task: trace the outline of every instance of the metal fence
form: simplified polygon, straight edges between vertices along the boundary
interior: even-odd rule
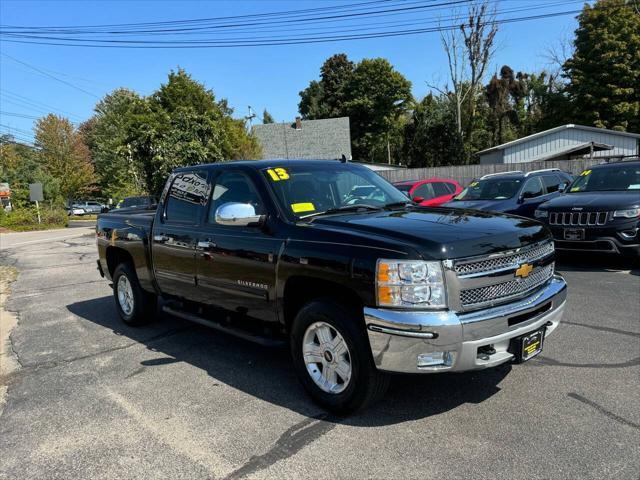
[[[450,166],[406,169],[397,170],[381,171],[376,172],[391,182],[396,182],[406,180],[417,180],[435,177],[454,179],[464,186],[468,185],[472,180],[487,174],[518,170],[526,172],[536,170],[552,168],[557,168],[574,174],[578,174],[592,165],[596,164],[598,160],[590,159],[582,159],[578,160],[546,161],[524,163],[506,164],[495,164]]]

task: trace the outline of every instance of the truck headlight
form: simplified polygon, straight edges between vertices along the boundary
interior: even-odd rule
[[[430,261],[380,259],[377,264],[376,281],[377,302],[379,306],[388,307],[393,307],[437,309],[446,307],[446,294],[441,263]]]
[[[640,217],[640,208],[632,208],[630,209],[618,210],[614,211],[614,215],[613,213],[614,218],[633,218]]]
[[[535,210],[534,213],[534,217],[537,218],[547,218],[548,216],[548,211],[546,210]]]

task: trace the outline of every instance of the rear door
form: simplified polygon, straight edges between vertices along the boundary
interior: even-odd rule
[[[275,320],[275,294],[276,262],[283,240],[276,238],[267,228],[255,226],[239,226],[221,225],[216,222],[216,209],[227,203],[238,203],[251,204],[260,216],[274,210],[256,172],[246,172],[239,169],[225,169],[215,178],[207,215],[200,232],[196,254],[198,297],[200,302],[237,312],[259,320],[270,321]]]
[[[207,170],[194,170],[179,173],[174,175],[160,205],[153,228],[152,241],[152,254],[155,277],[162,292],[168,294],[191,300],[196,298],[196,275],[195,250],[198,239],[200,225],[210,189]]]

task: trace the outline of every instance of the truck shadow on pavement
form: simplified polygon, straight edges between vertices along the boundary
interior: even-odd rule
[[[291,363],[288,350],[264,347],[161,313],[154,323],[144,327],[134,328],[124,325],[118,317],[112,296],[106,296],[67,305],[68,310],[75,315],[112,331],[114,335],[127,337],[150,350],[162,355],[153,359],[146,358],[138,364],[130,366],[121,381],[142,374],[149,368],[160,368],[164,365],[183,362],[207,372],[213,382],[225,384],[262,400],[316,419],[355,426],[377,426],[395,424],[441,414],[466,403],[481,403],[501,390],[499,384],[512,368],[508,364],[480,372],[416,376],[393,375],[390,388],[383,401],[360,413],[342,418],[327,415],[309,399],[297,379]],[[105,353],[113,351],[106,344]]]

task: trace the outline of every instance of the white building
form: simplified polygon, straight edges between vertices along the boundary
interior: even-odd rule
[[[603,159],[615,159],[639,155],[640,134],[616,131],[572,124],[568,124],[522,138],[478,152],[481,164],[520,163],[536,161],[559,160],[568,160],[584,158]]]

